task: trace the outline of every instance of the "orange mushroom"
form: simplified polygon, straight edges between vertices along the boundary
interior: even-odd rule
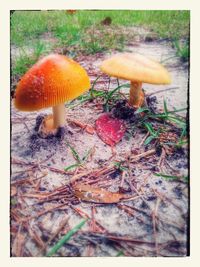
[[[130,80],[130,91],[129,104],[137,108],[143,105],[144,99],[144,94],[142,88],[142,82],[153,84],[167,84],[171,83],[170,75],[166,69],[162,65],[157,62],[146,57],[140,54],[128,53],[118,54],[112,57],[105,60],[100,67],[103,72],[111,76],[127,80]]]
[[[27,72],[21,79],[17,86],[15,93],[15,98],[14,103],[16,108],[22,111],[34,111],[49,107],[53,107],[53,116],[47,116],[43,124],[43,130],[47,132],[54,131],[59,127],[63,127],[65,123],[65,101],[71,100],[79,96],[90,88],[90,81],[85,69],[73,60],[63,55],[52,54],[43,58],[30,68]]]

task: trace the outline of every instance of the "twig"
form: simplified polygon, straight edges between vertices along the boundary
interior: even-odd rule
[[[160,171],[162,172],[162,165],[164,164],[164,160],[166,156],[166,152],[164,148],[162,148],[161,156],[160,157],[157,165]]]
[[[139,145],[139,147],[141,147],[148,136],[149,136],[149,132],[147,132],[147,133],[143,138]]]
[[[64,218],[60,224],[60,225],[56,231],[47,241],[45,245],[38,253],[38,255],[43,252],[47,252],[46,251],[48,244],[50,244],[57,236],[65,226],[69,220],[69,217],[65,218]]]
[[[136,155],[130,156],[130,162],[134,162],[142,158],[150,156],[154,154],[155,154],[156,150],[154,149],[150,149],[152,150],[149,150],[140,154]]]
[[[120,185],[120,188],[122,188],[125,180],[126,172],[124,171],[122,171],[122,177]]]
[[[136,215],[133,209],[131,209],[133,208],[129,206],[122,204],[124,205],[120,204],[117,204],[117,207],[120,209],[125,211],[125,212],[133,217],[134,217],[141,222],[141,223],[146,224],[144,220],[145,219],[143,219]]]
[[[154,91],[153,93],[147,94],[147,97],[149,97],[156,94],[161,93],[166,91],[179,89],[179,87],[169,87],[171,88],[161,89],[163,90]]]
[[[157,232],[156,228],[157,222],[156,224],[156,219],[158,215],[157,216],[158,208],[158,207],[160,203],[160,199],[157,199],[156,205],[154,211],[153,210],[152,215],[153,229],[155,244],[156,256],[160,255],[159,254],[158,244],[157,239]]]
[[[169,198],[165,195],[159,192],[158,191],[157,189],[153,188],[152,188],[154,192],[156,195],[157,196],[163,201],[165,201],[165,200],[169,202],[173,205],[180,211],[182,212],[182,208],[180,207],[176,204]]]
[[[88,133],[93,135],[95,132],[95,131],[94,127],[89,124],[81,122],[81,121],[75,119],[69,118],[67,118],[67,121],[78,126],[84,130]]]
[[[34,168],[46,168],[53,172],[55,172],[63,174],[67,174],[67,172],[56,168],[55,167],[51,167],[46,165],[40,164],[42,163],[27,162],[16,159],[12,159],[12,164],[23,165],[31,165],[32,167],[30,169],[22,171],[19,171],[20,174],[20,172],[24,172],[32,170]],[[14,172],[17,173],[18,173],[18,172]]]
[[[28,226],[25,226],[28,231],[28,232],[30,236],[41,249],[44,249],[45,246],[44,243],[40,237],[37,233],[37,232],[32,229],[30,225],[26,225]]]
[[[17,256],[15,257],[19,257],[23,256],[24,245],[26,238],[26,236],[21,234],[21,230],[22,226],[20,223],[17,233],[17,234],[14,240],[12,247],[12,255]]]
[[[82,216],[80,217],[85,218],[92,219],[91,216],[90,216],[85,212],[81,210],[79,209],[81,208],[75,208],[74,206],[70,206],[75,212],[79,214],[79,216]],[[93,219],[95,223],[95,225],[98,229],[99,230],[102,232],[106,232],[106,229],[98,222],[93,218]]]
[[[62,204],[64,203],[61,204],[51,208],[49,208],[40,212],[39,212],[35,215],[30,216],[23,218],[20,219],[21,222],[25,222],[32,219],[37,218],[49,212],[51,212],[65,205],[66,205],[66,203]]]
[[[33,181],[39,180],[46,176],[48,173],[47,172],[45,173],[39,177],[35,178],[31,180],[30,181],[30,177],[29,177],[15,181],[11,182],[11,185],[15,185],[22,184],[28,182],[29,183]]]

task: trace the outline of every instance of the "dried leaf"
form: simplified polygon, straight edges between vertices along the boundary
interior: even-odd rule
[[[111,146],[113,146],[121,140],[125,133],[126,129],[125,125],[123,121],[116,118],[112,118],[108,113],[106,113],[102,115],[96,120],[96,131],[100,138],[101,138],[103,142]]]
[[[123,200],[127,200],[131,199],[136,196],[133,196],[117,193],[110,192],[102,188],[93,187],[88,185],[81,184],[77,184],[77,185],[73,187],[75,196],[81,200],[96,203],[117,203]]]

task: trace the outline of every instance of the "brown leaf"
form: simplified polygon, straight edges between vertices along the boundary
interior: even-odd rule
[[[117,203],[123,200],[133,199],[133,196],[117,193],[110,192],[102,188],[93,187],[88,185],[81,184],[77,184],[77,185],[73,187],[75,196],[80,199],[84,201],[98,203]]]

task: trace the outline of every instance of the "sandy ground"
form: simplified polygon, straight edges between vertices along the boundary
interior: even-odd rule
[[[11,218],[12,256],[44,256],[62,236],[76,225],[87,215],[90,219],[54,256],[115,256],[120,252],[125,256],[185,256],[188,252],[188,184],[181,180],[171,181],[154,175],[155,171],[172,175],[183,176],[188,176],[188,168],[187,149],[181,152],[175,152],[171,155],[166,156],[162,165],[161,161],[162,153],[153,152],[148,156],[141,156],[142,153],[154,150],[153,144],[146,147],[142,143],[147,132],[137,128],[133,135],[126,133],[122,140],[116,145],[114,155],[111,147],[102,142],[96,133],[90,134],[67,119],[75,119],[90,125],[95,128],[95,121],[103,112],[102,102],[99,98],[93,101],[80,104],[75,100],[76,107],[66,109],[66,123],[64,139],[60,141],[50,140],[39,140],[33,135],[37,116],[51,113],[51,109],[43,110],[39,112],[25,113],[18,111],[11,105],[12,129],[11,144],[12,170],[11,183]],[[126,51],[138,52],[163,62],[171,74],[173,82],[170,86],[156,86],[144,84],[144,90],[147,95],[162,89],[173,88],[156,94],[158,111],[163,111],[163,99],[167,101],[169,110],[179,109],[187,107],[188,81],[188,68],[175,55],[175,51],[168,42],[154,42],[138,42],[128,45]],[[69,182],[75,180],[76,184],[87,184],[94,187],[103,188],[110,192],[118,192],[135,197],[135,199],[111,204],[94,203],[77,199],[72,191],[70,195]],[[94,56],[82,56],[75,59],[87,70],[92,83],[100,73],[99,66],[102,60],[108,56],[107,54],[98,54]],[[71,145],[78,153],[81,158],[89,151],[88,158],[81,167],[64,172],[64,168],[77,163],[70,148],[67,144]],[[44,197],[45,193],[52,192],[65,185],[67,189],[56,199]],[[100,78],[95,87],[98,90],[105,90],[108,86],[108,79],[105,75]],[[109,169],[114,163],[125,160],[129,170],[120,171],[115,168]],[[111,77],[110,90],[118,85],[116,79]],[[185,116],[183,111],[180,115]],[[124,82],[120,80],[120,85]],[[122,92],[127,92],[124,88]]]

